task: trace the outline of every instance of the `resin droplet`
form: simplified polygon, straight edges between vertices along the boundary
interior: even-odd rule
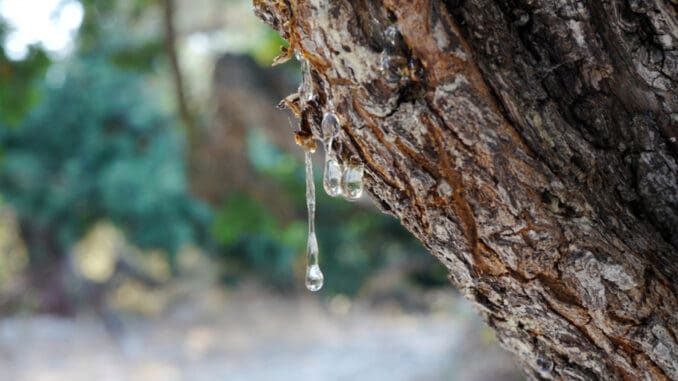
[[[521,9],[515,9],[513,10],[513,14],[515,17],[513,24],[516,26],[522,26],[526,25],[529,21],[530,17],[528,13]]]
[[[322,287],[324,282],[324,277],[318,265],[314,265],[307,268],[305,284],[307,289],[313,292],[319,291]]]
[[[306,273],[305,286],[311,291],[317,291],[321,289],[323,285],[324,279],[323,275],[319,267],[319,253],[315,230],[315,188],[313,175],[311,150],[306,149],[305,154],[306,184],[306,197],[308,216],[308,233],[306,257]]]
[[[384,29],[384,40],[386,44],[386,50],[393,52],[398,50],[403,45],[403,41],[401,33],[396,25],[391,25]]]
[[[548,358],[544,356],[539,356],[536,361],[537,369],[538,372],[542,377],[547,378],[551,375],[552,371],[553,371],[554,365],[553,361]]]
[[[330,196],[334,197],[338,196],[342,194],[342,188],[341,184],[342,178],[342,168],[338,161],[330,156],[331,152],[326,152],[326,159],[324,171],[323,182],[323,186],[326,193]]]
[[[324,114],[321,124],[321,131],[323,139],[326,141],[336,136],[339,132],[340,125],[337,117],[333,112],[329,112]]]
[[[331,112],[328,112],[324,114],[321,126],[321,132],[323,137],[323,141],[325,145],[325,162],[323,180],[323,186],[326,193],[332,197],[336,197],[342,193],[341,185],[342,169],[339,163],[334,157],[332,151],[332,145],[334,137],[338,135],[340,126],[339,121],[335,114]]]
[[[313,85],[311,78],[310,66],[303,56],[297,52],[296,57],[300,64],[301,72],[301,82],[298,88],[298,92],[301,100],[308,102],[313,98],[313,94],[314,90]]]
[[[342,190],[344,195],[347,200],[351,201],[359,199],[363,192],[363,181],[364,165],[361,163],[349,163],[345,168],[342,181]]]
[[[408,62],[405,57],[398,55],[392,55],[385,51],[380,54],[379,69],[386,81],[393,83],[401,81],[407,72],[408,70]]]

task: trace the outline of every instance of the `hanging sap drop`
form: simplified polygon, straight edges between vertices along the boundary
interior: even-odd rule
[[[337,117],[333,112],[328,112],[324,114],[321,124],[321,131],[323,138],[326,142],[334,137],[338,134],[340,125]]]
[[[338,135],[340,126],[337,116],[332,112],[328,112],[324,114],[321,126],[321,132],[323,137],[323,141],[325,145],[325,162],[323,178],[323,186],[326,193],[332,197],[336,197],[342,193],[341,184],[342,174],[342,170],[341,166],[337,160],[333,155],[332,150],[332,145],[334,138]]]
[[[323,286],[324,281],[324,277],[318,265],[313,265],[308,267],[306,273],[306,278],[305,282],[306,288],[310,291],[315,292],[320,290]]]
[[[315,229],[315,189],[312,165],[312,159],[311,155],[313,150],[307,148],[305,154],[306,184],[306,197],[308,216],[308,232],[306,258],[306,269],[305,286],[311,291],[317,291],[321,289],[323,285],[324,279],[323,275],[319,267],[319,253]]]
[[[338,196],[342,194],[342,188],[341,184],[342,180],[342,168],[338,161],[330,156],[330,152],[326,152],[327,158],[325,164],[323,180],[323,185],[324,189],[328,195],[334,197]]]
[[[305,285],[308,290],[315,292],[322,288],[324,281],[324,276],[318,264],[318,249],[317,240],[314,232],[309,235],[307,243],[307,263],[305,281]]]
[[[360,198],[363,192],[363,181],[364,165],[361,163],[349,163],[344,170],[342,182],[342,191],[346,199],[350,201],[356,200]]]
[[[305,281],[305,286],[309,291],[313,292],[317,292],[323,287],[324,283],[324,276],[318,264],[312,264],[307,266],[306,270]]]
[[[307,61],[298,51],[296,57],[300,64],[301,72],[301,82],[298,88],[298,92],[301,100],[308,102],[313,98],[313,93],[314,91],[311,76],[310,66]]]

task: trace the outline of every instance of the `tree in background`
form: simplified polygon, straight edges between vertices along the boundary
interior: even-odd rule
[[[317,138],[321,136],[320,125],[324,112],[335,111],[341,120],[341,156],[357,158],[365,164],[367,189],[382,210],[399,218],[449,270],[451,281],[474,303],[505,347],[517,354],[530,379],[678,380],[678,253],[678,168],[677,25],[675,4],[663,1],[628,1],[587,2],[479,0],[453,1],[293,1],[255,0],[256,13],[290,42],[289,55],[297,51],[312,67],[305,79],[314,90],[314,101],[288,97]]]
[[[42,100],[17,128],[0,128],[0,144],[3,148],[3,156],[0,162],[0,187],[3,197],[17,212],[22,236],[27,245],[32,268],[51,270],[60,267],[68,249],[97,221],[110,220],[122,229],[130,240],[139,246],[165,249],[169,253],[175,253],[184,244],[199,241],[209,222],[209,210],[189,195],[183,159],[182,142],[172,120],[147,102],[138,75],[117,69],[104,59],[88,59],[71,62],[58,83],[42,85],[53,87],[46,91]],[[37,282],[56,282],[59,276],[58,271],[51,271],[57,279],[51,279],[42,271],[37,271]],[[46,284],[53,292],[56,285]]]
[[[129,240],[140,247],[162,249],[171,257],[182,245],[204,241],[211,217],[210,209],[190,195],[184,159],[184,142],[176,121],[158,102],[158,89],[151,85],[148,74],[154,70],[154,58],[162,54],[162,44],[151,39],[126,38],[121,32],[110,38],[101,27],[101,20],[118,12],[111,2],[85,2],[85,20],[80,36],[80,48],[73,57],[52,64],[43,51],[36,47],[24,61],[10,61],[3,57],[3,63],[13,82],[2,83],[3,122],[0,128],[0,195],[17,213],[21,235],[28,249],[31,284],[43,293],[40,309],[53,312],[68,312],[73,301],[67,294],[66,268],[71,247],[97,222],[108,220],[120,228]],[[30,84],[30,93],[13,92],[23,84]],[[123,13],[116,18],[135,16]]]

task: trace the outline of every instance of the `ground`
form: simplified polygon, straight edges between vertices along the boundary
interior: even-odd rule
[[[469,305],[454,294],[452,289],[429,293],[430,312],[406,311],[394,304],[383,303],[377,306],[340,297],[325,301],[310,293],[298,297],[282,296],[255,286],[244,286],[235,291],[212,287],[172,303],[161,311],[150,316],[127,314],[108,315],[104,319],[85,313],[71,319],[46,316],[20,316],[6,317],[0,320],[0,380],[27,381],[110,381],[127,380],[133,381],[290,380],[386,380],[393,381],[478,380],[522,380],[510,356],[498,347],[490,330],[484,326]]]

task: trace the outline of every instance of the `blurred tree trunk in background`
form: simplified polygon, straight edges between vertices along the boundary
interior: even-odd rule
[[[163,10],[163,22],[165,51],[169,61],[175,93],[175,101],[179,116],[184,126],[184,133],[186,138],[187,144],[189,166],[193,165],[193,157],[197,149],[196,144],[197,127],[195,117],[190,109],[186,93],[186,88],[177,50],[177,35],[175,23],[175,17],[176,7],[175,0],[163,0],[162,4]]]
[[[675,1],[575,1],[535,0],[297,1],[254,0],[257,15],[280,32],[309,63],[314,99],[288,97],[317,138],[323,112],[333,109],[343,122],[339,138],[343,156],[359,158],[366,166],[366,188],[382,210],[399,218],[449,269],[451,281],[472,300],[505,347],[514,352],[532,379],[678,379],[678,144],[678,52],[677,10]]]
[[[0,311],[11,311],[18,307],[27,293],[32,287],[37,293],[37,302],[36,309],[41,312],[63,315],[72,315],[75,311],[75,304],[66,294],[66,289],[68,266],[66,257],[57,242],[54,231],[48,227],[42,227],[30,221],[20,221],[19,225],[21,237],[26,244],[31,268],[25,279],[21,279],[16,287],[21,291],[3,297],[0,303]]]
[[[294,208],[286,202],[280,202],[279,194],[270,191],[276,187],[275,181],[257,173],[251,166],[248,154],[248,129],[260,128],[274,145],[290,152],[298,152],[290,134],[292,130],[288,115],[274,107],[284,95],[292,89],[283,78],[285,71],[280,68],[262,68],[248,55],[225,54],[218,59],[215,65],[212,81],[212,98],[214,103],[209,127],[198,131],[196,145],[201,148],[194,153],[191,175],[191,181],[194,192],[202,199],[214,205],[221,203],[225,194],[232,191],[244,192],[263,202],[279,218],[286,220],[294,216]]]

